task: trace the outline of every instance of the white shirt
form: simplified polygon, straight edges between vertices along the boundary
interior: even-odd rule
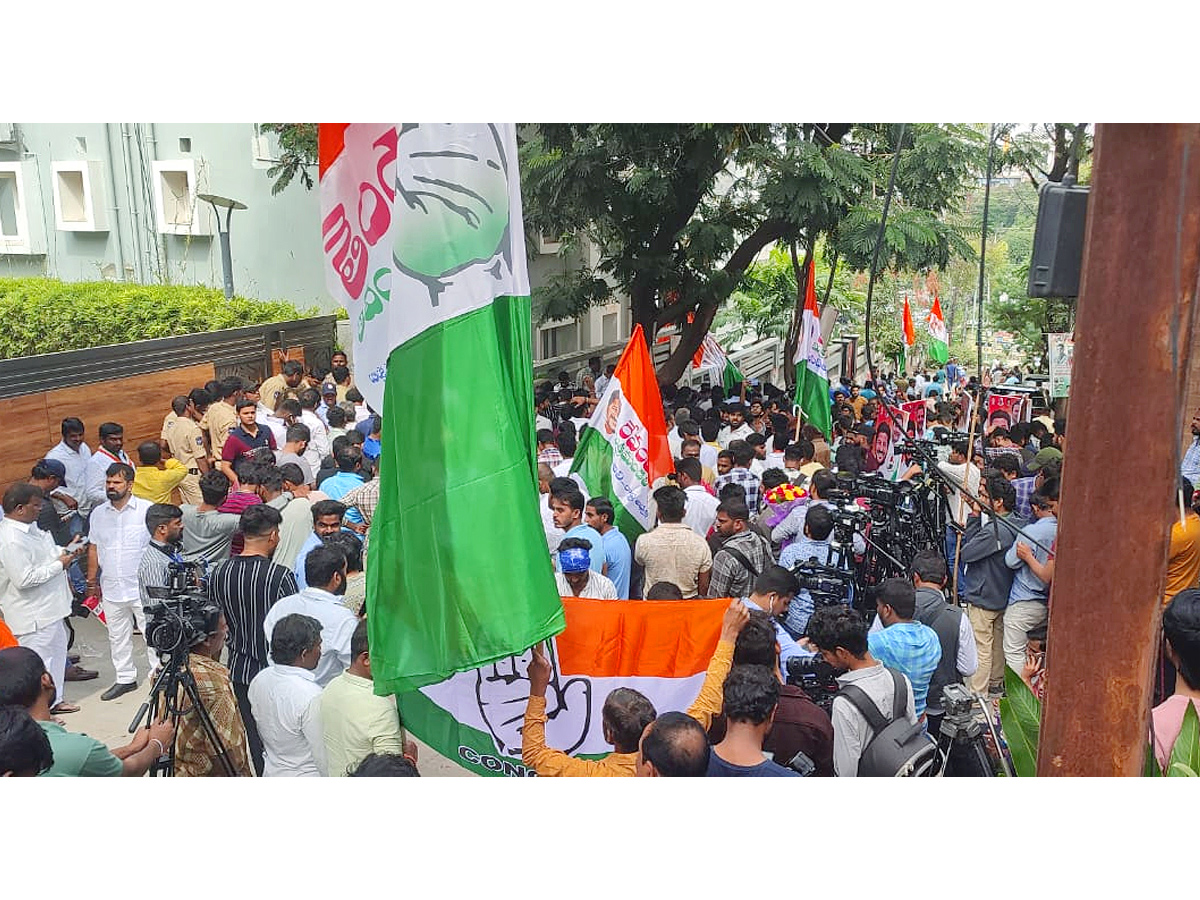
[[[871,736],[871,729],[863,715],[845,697],[834,697],[831,714],[834,736],[833,760],[836,775],[842,777],[856,777],[860,756]],[[890,721],[893,714],[894,684],[892,678],[882,665],[878,665],[844,673],[836,678],[840,686],[856,685],[876,704],[882,715]],[[917,721],[913,691],[908,678],[901,674],[907,694],[905,709],[907,721],[913,724]]]
[[[34,524],[26,524],[7,517],[0,521],[0,610],[14,635],[24,635],[53,624],[69,615],[71,610],[71,594],[64,568],[58,558],[63,551],[55,545],[53,538]]]
[[[310,440],[307,448],[303,456],[310,466],[314,474],[319,470],[323,459],[330,455],[331,447],[327,427],[314,412],[306,409],[301,412],[300,421],[310,428]]]
[[[692,485],[684,489],[686,502],[683,523],[691,529],[702,538],[706,537],[715,521],[716,511],[720,502],[717,497],[712,496],[702,485]]]
[[[324,776],[326,772],[326,759],[320,713],[321,688],[317,685],[312,671],[293,666],[272,664],[257,674],[247,690],[254,719],[264,746],[264,777]]]
[[[610,380],[609,376],[602,374],[595,378],[594,383],[594,390],[596,397],[602,397]]]
[[[281,598],[269,610],[264,620],[263,628],[269,648],[274,625],[286,615],[295,613],[311,616],[322,623],[322,654],[313,675],[318,686],[324,687],[348,667],[351,661],[350,648],[351,639],[358,622],[356,615],[341,603],[341,597],[322,589],[309,586],[303,589],[300,593]]]
[[[618,599],[616,587],[610,579],[598,572],[590,571],[588,583],[578,596],[582,598],[609,600],[614,600]],[[564,574],[556,571],[555,576],[560,596],[575,596]]]
[[[540,430],[553,430],[553,425],[550,419],[537,413],[535,416],[535,431]]]
[[[706,467],[715,472],[719,453],[718,449],[705,442],[701,442],[699,459],[700,459],[702,466]]]
[[[133,467],[128,455],[122,450],[116,457],[103,447],[99,447],[91,456],[87,465],[85,491],[88,508],[94,508],[106,502],[106,473],[108,468],[115,463],[119,462]]]
[[[672,427],[668,432],[668,442],[671,455],[673,459],[677,459],[681,458],[681,446],[683,438],[678,432],[678,427]]]
[[[355,419],[355,424],[360,423],[368,418],[371,414],[365,403],[360,404],[355,404],[356,408]]]
[[[723,449],[727,449],[730,442],[734,440],[743,440],[751,434],[754,433],[752,428],[748,423],[744,422],[736,429],[731,430],[727,427],[719,434],[718,441]]]
[[[557,550],[559,544],[565,536],[565,530],[557,527],[553,521],[553,512],[549,507],[550,494],[538,494],[541,517],[549,551],[553,552]]]
[[[980,470],[970,463],[953,464],[946,462],[938,462],[939,469],[958,485],[963,486],[966,478],[965,488],[973,495],[978,495],[981,476]],[[949,501],[950,508],[955,521],[960,527],[965,526],[968,510],[965,500],[960,492],[954,491]]]
[[[84,505],[87,467],[92,453],[86,442],[81,443],[79,452],[74,452],[65,442],[61,441],[46,454],[46,458],[61,461],[66,469],[66,482],[54,491],[70,495],[82,508]],[[70,509],[59,501],[54,501],[55,510],[64,516]]]
[[[93,510],[90,518],[89,537],[96,547],[100,571],[100,584],[105,602],[128,603],[139,600],[137,571],[150,539],[145,520],[146,514],[152,503],[148,500],[130,495],[124,507],[118,511],[109,500]]]
[[[282,448],[286,442],[286,433],[287,427],[283,419],[275,417],[274,415],[268,415],[261,418],[255,418],[259,423],[267,428],[272,433],[277,448]]]

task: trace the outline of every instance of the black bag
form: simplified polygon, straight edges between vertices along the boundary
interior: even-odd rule
[[[895,683],[892,721],[885,718],[877,706],[864,691],[853,685],[842,687],[838,694],[851,703],[864,717],[871,728],[873,736],[864,748],[860,757],[857,773],[859,777],[914,777],[928,774],[935,764],[937,757],[937,743],[924,731],[921,722],[913,724],[906,720],[907,692],[902,674],[895,669],[886,668]]]

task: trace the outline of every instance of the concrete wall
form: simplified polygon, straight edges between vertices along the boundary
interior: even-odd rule
[[[103,279],[147,283],[197,284],[221,288],[222,270],[219,244],[208,204],[199,204],[200,221],[212,234],[159,234],[155,214],[153,161],[190,160],[194,163],[197,193],[213,193],[242,201],[249,209],[234,212],[231,225],[234,286],[238,294],[259,299],[284,299],[330,312],[335,305],[325,292],[321,264],[318,194],[294,182],[284,193],[273,197],[267,171],[275,148],[264,139],[257,141],[253,124],[19,124],[14,126],[16,140],[0,144],[0,161],[19,161],[33,165],[40,186],[40,208],[30,200],[29,216],[41,215],[45,246],[45,255],[0,255],[0,275],[45,275],[72,281]],[[105,197],[108,231],[92,233],[60,230],[55,226],[52,162],[81,160],[97,161]]]
[[[80,124],[0,124],[0,164],[21,162],[31,188],[27,201],[38,253],[6,254],[0,244],[0,277],[49,276],[68,281],[107,280],[152,284],[167,283],[223,287],[220,245],[209,204],[200,202],[190,234],[162,234],[156,216],[155,161],[191,161],[195,174],[195,192],[216,194],[246,203],[248,209],[234,211],[230,226],[235,293],[255,299],[283,299],[331,313],[336,305],[325,289],[321,250],[319,196],[296,181],[273,197],[267,171],[279,149],[273,137],[259,133],[254,124],[138,123]],[[75,231],[56,228],[53,163],[91,161],[103,196],[106,231]],[[628,338],[632,317],[625,298],[616,303],[590,311],[576,322],[576,353]],[[552,252],[538,252],[529,267],[532,287],[581,260],[581,255],[561,257]],[[533,360],[545,360],[540,328],[534,325]],[[594,247],[581,251],[592,266],[597,261]],[[605,317],[614,314],[607,337],[604,330]]]

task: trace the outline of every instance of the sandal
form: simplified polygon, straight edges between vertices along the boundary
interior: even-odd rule
[[[52,715],[59,715],[79,712],[82,708],[78,705],[64,701],[53,707],[50,711]]]

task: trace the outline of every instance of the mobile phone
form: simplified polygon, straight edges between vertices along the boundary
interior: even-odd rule
[[[815,763],[803,751],[799,751],[792,759],[787,762],[786,766],[794,770],[800,775],[805,777],[810,776],[815,772]]]

